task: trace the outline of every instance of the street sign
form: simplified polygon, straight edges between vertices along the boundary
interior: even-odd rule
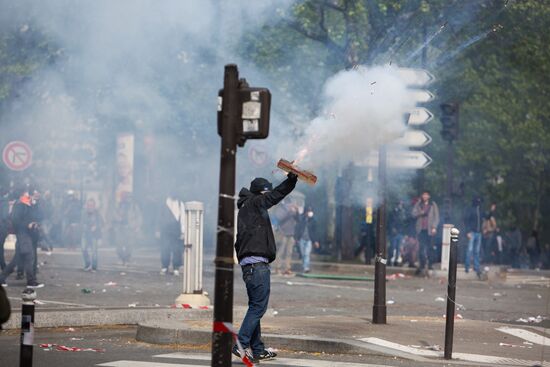
[[[408,92],[415,101],[417,103],[426,103],[431,101],[435,98],[433,94],[430,92],[426,90],[420,89],[413,89],[408,91]]]
[[[432,163],[432,159],[427,154],[421,151],[394,151],[388,150],[387,155],[387,164],[388,168],[405,169],[423,169]],[[359,166],[378,167],[378,151],[371,153],[364,161],[358,163]]]
[[[420,107],[413,109],[408,117],[407,121],[407,125],[412,126],[418,126],[426,124],[432,120],[434,116],[433,115],[430,111],[425,108],[421,107]]]
[[[414,87],[420,87],[431,84],[435,79],[433,75],[427,71],[423,69],[403,68],[399,67],[397,71],[400,76],[405,82],[408,85]]]
[[[419,130],[409,130],[405,132],[404,136],[394,141],[393,144],[404,146],[413,147],[424,147],[430,143],[432,139],[425,131]]]
[[[30,147],[25,143],[21,141],[12,141],[4,147],[2,155],[4,164],[10,169],[16,171],[22,171],[28,168],[32,163],[32,151]]]

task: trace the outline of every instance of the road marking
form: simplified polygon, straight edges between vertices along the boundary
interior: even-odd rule
[[[197,367],[197,364],[185,364],[163,363],[155,362],[137,361],[122,360],[118,361],[108,362],[102,364],[98,364],[97,366],[112,367]]]
[[[38,299],[36,300],[42,302],[45,304],[54,304],[72,306],[76,306],[86,308],[96,308],[101,306],[88,305],[84,304],[71,303],[56,301]],[[9,299],[16,300],[20,301],[22,299],[19,297],[9,297]]]
[[[526,360],[494,356],[464,353],[453,353],[452,356],[455,359],[469,362],[482,363],[487,363],[493,365],[504,365],[529,366],[540,365],[546,367],[550,367],[550,362],[542,362],[538,361]],[[443,352],[424,350],[402,345],[374,337],[358,339],[364,342],[407,353],[420,356],[442,358],[444,354]]]
[[[419,349],[407,346],[402,345],[382,339],[373,337],[369,337],[367,338],[363,338],[358,340],[368,343],[373,344],[387,348],[398,350],[407,353],[420,356],[429,357],[443,357],[443,352],[428,350]]]
[[[305,359],[283,358],[278,357],[268,363],[283,366],[310,367],[385,367],[380,365],[346,362],[342,362],[326,360],[321,360],[313,359],[309,360]],[[164,354],[152,356],[155,358],[180,359],[189,359],[205,361],[211,361],[211,355],[206,353],[198,354],[179,352],[174,353]]]
[[[510,335],[520,338],[532,343],[540,345],[545,345],[550,346],[550,338],[537,334],[533,332],[522,329],[505,327],[501,327],[496,329],[497,330]]]

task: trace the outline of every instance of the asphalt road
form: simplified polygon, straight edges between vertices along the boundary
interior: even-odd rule
[[[159,253],[152,249],[143,249],[136,251],[130,265],[126,267],[119,264],[113,249],[101,249],[99,269],[96,273],[83,272],[80,251],[57,250],[50,257],[40,252],[40,266],[39,280],[45,283],[46,287],[38,290],[38,309],[62,309],[73,311],[93,307],[165,307],[173,304],[182,289],[182,278],[171,275],[160,275]],[[161,347],[135,342],[135,327],[76,328],[76,332],[68,332],[64,329],[37,329],[35,342],[106,349],[104,353],[47,351],[36,347],[35,366],[92,366],[103,363],[109,363],[121,367],[124,360],[150,362],[149,366],[173,363],[184,365],[209,365],[208,361],[202,356],[157,357],[171,353],[185,351],[185,347]],[[350,281],[277,276],[273,275],[270,312],[278,317],[297,317],[310,318],[324,316],[362,320],[371,319],[373,297],[373,283],[366,281]],[[461,305],[460,315],[469,320],[509,322],[524,326],[518,319],[548,314],[549,282],[546,273],[523,275],[519,273],[507,282],[459,281],[457,287],[457,303]],[[388,317],[442,318],[445,308],[446,281],[439,279],[410,277],[387,281]],[[413,362],[381,357],[350,355],[295,354],[287,352],[284,357],[299,359],[318,359],[398,366],[416,366]],[[0,366],[17,366],[19,336],[16,331],[0,332]],[[213,257],[206,253],[204,271],[204,290],[213,295],[214,280]],[[7,290],[16,313],[18,311],[20,294],[25,284],[11,276]],[[246,306],[246,295],[239,271],[236,267],[234,305]],[[331,329],[315,331],[331,337]],[[550,326],[547,320],[535,326],[544,327]],[[192,348],[188,353],[209,352]],[[293,330],[307,335],[309,330]],[[360,271],[355,275],[371,275],[365,272]]]
[[[83,272],[80,251],[58,251],[49,256],[41,253],[39,280],[45,283],[47,287],[37,290],[40,308],[59,308],[90,307],[167,306],[172,305],[182,289],[182,278],[170,275],[160,276],[159,255],[153,250],[136,251],[130,265],[126,267],[119,264],[113,249],[105,249],[100,252],[99,270],[95,273]],[[326,313],[362,317],[371,317],[373,298],[373,283],[366,281],[352,281],[309,279],[294,277],[273,276],[270,307],[282,316],[305,316]],[[513,282],[458,281],[456,302],[464,307],[460,312],[467,319],[490,321],[512,321],[533,316],[548,314],[547,304],[550,288],[550,278],[543,278],[535,276],[516,277]],[[446,281],[440,279],[411,277],[387,282],[388,315],[439,317],[445,313],[445,307]],[[213,296],[214,280],[214,270],[211,256],[205,256],[203,289]],[[235,268],[234,305],[246,306],[246,295],[239,268]],[[20,293],[26,283],[11,276],[7,290],[14,307],[18,308]]]
[[[37,332],[35,337],[34,360],[33,367],[54,367],[95,366],[102,365],[106,367],[165,367],[210,366],[210,352],[208,348],[201,348],[185,346],[162,346],[136,342],[134,338],[135,334],[135,327],[106,327],[104,328],[77,328],[73,331],[67,331],[63,329],[48,329]],[[343,367],[408,366],[416,367],[445,366],[445,363],[418,363],[389,357],[377,356],[347,355],[333,355],[321,353],[311,354],[280,351],[280,356],[277,360],[261,363],[272,367],[285,366],[310,366],[333,367],[340,363],[350,363],[339,365]],[[19,356],[19,335],[16,330],[0,333],[0,366],[18,366]],[[59,351],[54,348],[39,348],[39,344],[54,344],[71,347],[102,349],[100,352],[92,351],[81,351],[77,352]],[[233,365],[244,365],[235,358]]]

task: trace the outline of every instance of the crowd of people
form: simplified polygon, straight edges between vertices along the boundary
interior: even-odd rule
[[[127,265],[132,257],[133,248],[142,238],[143,222],[141,209],[128,192],[121,196],[119,202],[110,209],[107,223],[95,198],[91,197],[84,202],[74,190],[67,190],[60,200],[54,201],[50,191],[41,192],[38,188],[28,185],[0,190],[0,284],[6,288],[8,277],[15,272],[18,280],[26,278],[28,288],[37,288],[45,286],[36,279],[39,268],[36,252],[40,249],[50,255],[56,246],[75,251],[80,249],[82,253],[83,271],[96,272],[99,266],[98,249],[100,242],[110,245],[114,243],[119,260],[122,265]],[[181,200],[177,199],[175,195],[169,195],[164,205],[159,205],[159,211],[155,225],[157,237],[160,241],[161,274],[179,275],[181,270],[184,233],[184,221],[185,209]],[[14,254],[9,262],[5,258],[4,246],[9,234],[14,234],[16,241]]]
[[[481,264],[507,265],[514,268],[531,269],[550,269],[550,249],[540,245],[537,231],[533,230],[525,239],[517,225],[502,232],[497,219],[497,204],[492,203],[484,210],[482,197],[474,197],[457,225],[467,238],[462,259],[466,273],[472,269],[480,277],[482,272]],[[417,274],[422,274],[426,269],[432,269],[434,263],[439,262],[441,257],[442,221],[439,207],[431,198],[430,191],[426,191],[409,203],[401,199],[390,211],[388,221],[389,244],[388,249],[388,265],[393,266],[417,267]],[[361,228],[361,237],[356,255],[364,249],[366,263],[373,262],[375,243],[375,219],[368,216]]]

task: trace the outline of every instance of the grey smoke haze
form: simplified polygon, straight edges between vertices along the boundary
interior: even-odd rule
[[[40,153],[54,155],[54,166],[44,168],[54,179],[62,176],[77,186],[81,180],[77,158],[63,153],[66,145],[82,143],[96,147],[100,165],[89,170],[96,172],[85,185],[94,189],[94,182],[111,174],[105,167],[115,160],[114,137],[119,132],[134,131],[139,139],[155,134],[150,146],[158,176],[145,189],[159,197],[175,187],[186,199],[206,202],[207,221],[213,229],[216,218],[219,156],[219,139],[215,132],[215,111],[217,91],[222,86],[223,66],[231,61],[239,64],[241,74],[254,86],[273,88],[278,83],[261,74],[245,55],[235,55],[236,43],[249,32],[254,32],[273,19],[277,9],[291,6],[293,0],[248,1],[244,0],[226,1],[205,0],[197,1],[84,1],[56,0],[39,2],[27,0],[14,1],[0,0],[0,28],[17,29],[23,37],[39,28],[45,32],[56,49],[57,60],[25,82],[11,112],[3,116],[2,138],[24,138],[37,147],[36,158],[40,162]],[[392,137],[403,133],[402,113],[411,106],[403,85],[387,66],[341,72],[326,82],[322,98],[312,93],[311,100],[321,100],[322,112],[316,117],[300,112],[300,106],[293,105],[292,92],[274,94],[270,138],[265,141],[250,141],[238,153],[237,188],[247,185],[254,176],[263,175],[276,180],[283,177],[273,168],[276,160],[283,157],[291,159],[308,144],[313,151],[303,162],[305,168],[332,167],[346,160],[359,160]],[[412,13],[405,22],[394,25],[380,45],[378,61],[383,64],[393,59],[394,65],[421,51],[407,31],[407,27],[418,26],[419,19]],[[470,22],[477,12],[467,11],[448,21],[455,32]],[[268,162],[257,166],[250,165],[250,157],[255,146],[269,154]],[[427,41],[444,43],[449,36],[448,27]],[[105,126],[111,128],[95,141],[89,137]],[[40,140],[46,140],[43,148],[38,147]],[[463,8],[474,8],[473,2]],[[432,26],[435,32],[442,24]],[[312,80],[320,76],[311,73]],[[295,123],[289,127],[284,121]]]
[[[0,28],[18,30],[22,38],[39,28],[57,48],[58,59],[25,82],[10,113],[3,116],[2,135],[5,139],[23,139],[29,142],[35,151],[35,167],[42,165],[40,175],[49,174],[48,186],[60,182],[78,187],[82,184],[85,190],[103,190],[97,185],[100,180],[109,182],[111,171],[98,167],[86,167],[85,183],[81,171],[82,161],[68,153],[71,145],[90,144],[92,155],[99,158],[100,166],[110,167],[115,160],[114,139],[117,133],[134,131],[138,140],[154,135],[148,148],[152,155],[157,177],[149,182],[145,193],[157,198],[176,188],[186,200],[205,201],[211,228],[215,220],[217,203],[219,140],[216,134],[216,95],[223,82],[223,68],[226,63],[239,63],[242,74],[253,84],[262,82],[252,66],[234,53],[235,45],[246,32],[255,32],[280,7],[287,7],[291,1],[165,1],[161,3],[149,0],[129,1],[1,1]],[[95,141],[90,137],[99,130],[108,141]],[[135,185],[139,187],[143,174],[136,172]]]
[[[415,102],[405,83],[396,71],[396,67],[386,66],[377,67],[362,67],[347,71],[341,71],[326,82],[323,91],[323,114],[314,119],[306,130],[302,145],[298,144],[300,148],[295,156],[296,159],[312,166],[336,163],[345,164],[350,161],[360,164],[365,161],[367,156],[382,145],[390,142],[403,134],[406,129],[403,116],[415,106]]]

